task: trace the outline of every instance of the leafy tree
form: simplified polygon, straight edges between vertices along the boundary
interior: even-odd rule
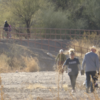
[[[57,8],[62,8],[64,10],[68,5],[68,1],[70,0],[51,0],[56,4]]]
[[[47,10],[49,9],[42,11],[43,12],[39,15],[42,21],[41,20],[42,27],[51,28],[63,28],[72,29],[72,28],[76,29],[74,28],[78,29],[81,28],[79,29],[86,27],[86,21],[81,18],[76,20],[75,21],[72,17],[71,19],[72,16],[70,12],[66,11],[58,10],[60,11],[55,11],[55,8],[50,8],[52,9]]]
[[[25,26],[27,27],[27,31],[29,38],[30,36],[30,29],[29,29],[31,26],[32,21],[34,17],[34,14],[38,11],[39,7],[39,0],[11,0],[10,5],[11,8],[10,9],[15,19],[17,19],[18,22],[20,23],[20,22],[24,24],[25,24]]]
[[[4,23],[5,20],[8,20],[13,26],[18,27],[20,26],[25,27],[27,28],[27,32],[30,37],[30,32],[29,28],[34,26],[35,27],[40,27],[57,28],[70,28],[70,29],[74,28],[83,29],[81,28],[92,29],[99,29],[100,25],[100,15],[99,11],[100,7],[100,0],[64,0],[28,0],[0,0],[0,24],[1,26],[3,22]]]
[[[99,26],[100,28],[100,0],[87,0],[86,3],[85,7],[86,7],[84,16],[88,19],[88,23],[89,29],[95,29],[93,30],[98,29],[100,29]]]
[[[6,18],[11,21],[12,21],[13,24],[15,24],[15,26],[20,25],[26,27],[27,29],[28,36],[30,37],[30,28],[34,18],[35,13],[38,11],[39,7],[39,0],[2,0],[0,3],[2,7],[2,11],[5,11],[5,13],[10,13],[8,15],[8,19],[6,14],[6,17],[3,18]],[[5,15],[4,12],[3,15]]]

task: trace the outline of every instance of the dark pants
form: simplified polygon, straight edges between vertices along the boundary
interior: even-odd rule
[[[69,75],[71,83],[72,89],[75,90],[76,80],[76,79],[78,75],[78,73],[74,75]]]
[[[93,84],[95,84],[96,81],[96,78],[95,79],[96,71],[90,71],[90,72],[86,72],[86,88],[89,88],[91,86],[91,93],[94,89],[93,89]],[[91,83],[91,81],[90,81],[90,75],[92,77],[92,83]],[[92,84],[92,83],[94,83]]]

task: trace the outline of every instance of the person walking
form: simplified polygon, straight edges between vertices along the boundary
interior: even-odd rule
[[[85,69],[86,77],[86,92],[89,93],[89,89],[91,81],[90,80],[90,79],[92,76],[93,84],[91,84],[91,92],[95,91],[94,90],[93,86],[96,82],[96,77],[95,79],[96,75],[96,71],[97,71],[99,75],[99,59],[97,54],[96,53],[96,47],[94,46],[93,45],[90,49],[91,51],[85,54],[85,56],[83,60],[82,65],[81,72],[83,73]],[[85,67],[85,65],[86,65],[86,66]]]
[[[9,25],[7,21],[5,21],[4,28],[4,29],[7,33],[7,38],[9,38]]]
[[[70,49],[69,52],[69,57],[64,63],[62,67],[63,70],[64,68],[64,66],[67,65],[67,71],[70,78],[72,89],[72,93],[76,92],[75,91],[76,80],[78,75],[79,69],[80,69],[79,66],[80,62],[79,62],[78,58],[75,57],[75,53],[74,49]]]
[[[61,49],[60,48],[59,53],[56,58],[57,66],[57,70],[60,74],[63,73],[62,70],[63,72],[62,67],[63,63],[65,62],[66,58],[65,54],[63,53],[63,49]]]

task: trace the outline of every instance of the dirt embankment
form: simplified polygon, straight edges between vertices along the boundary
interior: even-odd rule
[[[59,51],[59,49],[64,48],[66,49],[66,44],[64,44],[68,42],[64,40],[65,41],[59,40],[49,40],[49,43],[48,40],[29,40],[29,42],[28,42],[25,40],[19,41],[21,40],[15,40],[9,39],[7,40],[1,40],[0,43],[0,54],[4,53],[5,54],[8,56],[17,56],[17,58],[20,58],[20,56],[26,56],[30,57],[28,56],[36,57],[39,61],[40,70],[43,71],[51,71],[55,70],[53,69],[53,65],[57,62],[55,62],[55,58],[48,56],[47,53],[48,52],[52,53],[53,55],[57,55],[57,54]],[[40,44],[41,42],[42,44],[42,45]],[[48,46],[49,44],[49,48]],[[55,47],[56,45],[56,49]]]

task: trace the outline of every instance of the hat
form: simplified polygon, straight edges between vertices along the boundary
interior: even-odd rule
[[[59,53],[63,52],[63,49],[61,49],[60,48]]]
[[[96,48],[97,47],[93,46],[89,48],[92,49],[96,50]]]

